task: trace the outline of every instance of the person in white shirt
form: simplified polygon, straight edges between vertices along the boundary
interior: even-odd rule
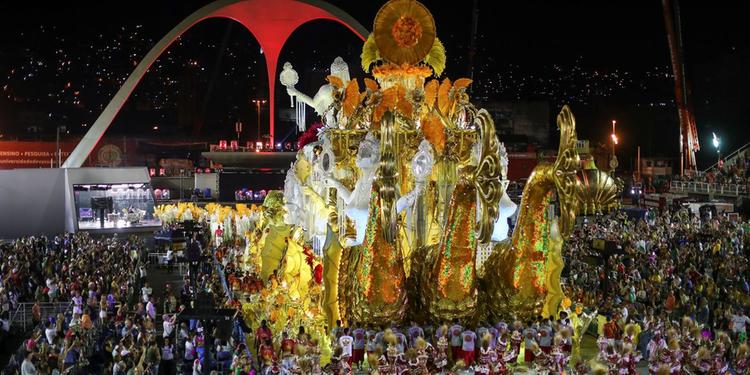
[[[46,285],[48,289],[48,295],[50,299],[50,301],[54,301],[56,298],[58,294],[58,286],[55,280],[51,278],[50,278],[46,280]]]
[[[112,374],[115,375],[119,375],[124,374],[126,367],[127,367],[125,363],[121,359],[118,355],[115,359],[112,369]]]
[[[346,356],[350,360],[352,356],[353,342],[354,341],[353,337],[349,335],[349,329],[345,328],[342,335],[339,339],[339,344],[342,349],[342,356]]]
[[[196,358],[195,357],[195,347],[192,341],[192,340],[189,339],[185,341],[184,359],[187,361],[191,361]]]
[[[34,352],[30,352],[28,353],[27,353],[26,357],[22,363],[21,368],[21,375],[37,375],[38,373],[33,363],[33,360]]]
[[[175,325],[173,315],[169,315],[165,314],[164,316],[163,314],[163,336],[164,338],[171,337],[172,334],[174,330]]]
[[[73,313],[76,314],[82,315],[83,313],[82,306],[83,308],[83,299],[78,292],[79,291],[74,291],[74,293],[72,299],[73,305],[74,303],[73,309]]]
[[[144,265],[140,265],[139,268],[139,274],[141,281],[145,281],[145,280],[147,276],[147,271]]]
[[[469,329],[467,329],[461,333],[462,343],[462,347],[461,345],[462,353],[462,358],[466,366],[470,366],[473,364],[475,356],[475,342],[477,337],[475,333]]]
[[[741,310],[737,310],[737,312],[732,315],[732,330],[736,337],[739,338],[740,342],[744,342],[746,339],[746,325],[750,322],[750,318]]]
[[[148,315],[152,320],[156,320],[156,311],[153,297],[150,297],[146,306],[146,311]]]
[[[56,330],[54,325],[49,321],[48,320],[45,324],[45,336],[49,345],[53,345],[56,334]]]
[[[142,288],[142,298],[144,303],[150,302],[149,301],[149,300],[152,294],[152,289],[149,282],[146,282]]]

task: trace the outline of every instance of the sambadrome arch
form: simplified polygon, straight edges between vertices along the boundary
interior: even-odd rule
[[[269,90],[270,126],[271,143],[274,143],[275,84],[277,77],[276,70],[280,51],[291,34],[301,25],[314,20],[332,20],[344,25],[364,41],[369,31],[352,17],[340,9],[322,1],[312,0],[220,0],[207,5],[193,13],[177,25],[153,47],[137,66],[64,163],[62,168],[73,168],[80,167],[97,144],[137,85],[150,67],[174,41],[193,26],[204,20],[212,18],[226,18],[239,22],[257,39],[263,51],[266,60]]]

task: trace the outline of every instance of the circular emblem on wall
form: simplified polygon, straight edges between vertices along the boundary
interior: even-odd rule
[[[98,164],[102,165],[113,166],[119,166],[122,160],[121,157],[122,154],[120,149],[118,146],[111,144],[107,144],[100,148],[97,155]]]

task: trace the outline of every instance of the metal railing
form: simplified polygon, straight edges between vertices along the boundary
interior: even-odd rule
[[[31,302],[26,303],[20,303],[16,309],[11,315],[10,320],[10,326],[13,328],[20,328],[24,333],[34,324],[33,319],[33,307],[35,303]],[[50,302],[48,303],[39,303],[40,309],[40,321],[44,321],[51,316],[56,316],[60,313],[67,313],[72,311],[73,302]]]
[[[705,194],[713,194],[731,196],[735,196],[748,195],[748,186],[743,184],[726,184],[702,182],[676,181],[672,181],[670,185],[670,191],[673,192],[696,193]]]

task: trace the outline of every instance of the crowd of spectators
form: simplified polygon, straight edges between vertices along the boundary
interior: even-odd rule
[[[675,176],[674,180],[678,181],[695,182],[701,182],[721,184],[744,185],[750,184],[750,152],[746,152],[729,161],[720,160],[717,165],[704,172],[700,171],[696,173],[684,176]]]
[[[577,228],[565,245],[564,254],[567,267],[565,281],[566,294],[576,303],[598,308],[602,318],[598,325],[599,334],[611,343],[627,336],[625,330],[636,330],[636,334],[631,333],[631,342],[638,345],[635,349],[654,366],[668,362],[654,346],[665,348],[671,339],[675,339],[677,347],[695,354],[702,348],[701,353],[720,354],[724,363],[728,364],[735,359],[743,359],[736,356],[737,349],[746,341],[746,320],[745,309],[749,306],[748,261],[750,226],[747,222],[732,221],[723,216],[700,218],[684,209],[658,214],[650,211],[644,219],[632,220],[624,215],[597,218]],[[693,329],[697,329],[704,339],[689,343]],[[692,366],[693,357],[681,357],[680,364]],[[600,246],[594,246],[595,240],[604,240]],[[675,334],[672,330],[691,334]],[[602,345],[601,350],[606,352],[606,345]]]
[[[2,278],[0,285],[4,327],[8,324],[10,313],[21,303],[35,303],[33,328],[5,368],[5,374],[178,374],[201,374],[209,355],[215,368],[236,369],[238,374],[250,364],[243,343],[230,336],[229,340],[212,339],[215,350],[205,353],[204,321],[181,319],[180,313],[193,306],[196,294],[205,293],[218,301],[224,300],[221,284],[211,264],[206,267],[194,267],[184,276],[182,285],[177,291],[169,284],[157,291],[148,280],[147,249],[142,241],[134,237],[124,241],[115,238],[95,239],[84,233],[61,235],[52,239],[41,237],[22,238],[0,246]],[[48,302],[61,302],[64,311],[48,317],[41,309]]]
[[[202,374],[205,368],[218,368],[240,374],[294,372],[320,359],[319,348],[303,331],[282,333],[280,342],[266,342],[274,336],[262,322],[250,349],[236,326],[230,335],[220,334],[219,328],[204,321],[180,318],[180,313],[193,306],[197,294],[209,295],[219,308],[231,298],[230,284],[256,286],[257,276],[239,273],[231,253],[214,254],[193,237],[187,246],[197,247],[207,262],[189,267],[178,292],[169,285],[156,292],[148,280],[146,247],[139,239],[96,239],[81,233],[54,237],[26,237],[0,246],[0,300],[2,327],[7,330],[9,315],[21,303],[34,303],[32,333],[11,359],[5,373],[35,374],[76,373],[151,374]],[[654,374],[664,367],[677,371],[711,372],[744,371],[750,363],[750,351],[746,345],[750,289],[749,276],[750,222],[733,221],[724,216],[700,217],[684,209],[661,213],[650,211],[640,220],[621,214],[589,218],[575,229],[564,245],[565,270],[562,283],[573,304],[598,311],[600,318],[594,325],[599,337],[599,359],[614,372],[631,373],[643,357]],[[331,364],[317,371],[344,373],[358,367],[371,371],[427,371],[452,365],[478,370],[504,368],[525,364],[544,370],[570,367],[570,321],[564,316],[539,318],[529,322],[484,322],[477,326],[462,322],[407,327],[337,326],[331,331],[334,352]],[[39,305],[50,302],[68,304],[70,308],[54,316],[44,316]],[[225,269],[230,283],[222,278]]]
[[[134,295],[146,273],[141,261],[144,254],[143,243],[134,237],[122,242],[115,237],[104,239],[95,239],[85,233],[59,235],[53,238],[42,237],[25,237],[0,246],[0,257],[3,261],[1,268],[2,277],[0,298],[3,302],[3,315],[8,316],[22,303],[34,303],[31,310],[33,333],[11,359],[6,373],[12,373],[20,368],[22,374],[35,373],[73,372],[89,366],[89,361],[101,347],[98,335],[105,322],[124,321],[130,305],[129,297]],[[51,302],[59,304],[57,314],[49,314],[50,310],[41,308]],[[144,312],[148,303],[144,302],[138,305]]]

